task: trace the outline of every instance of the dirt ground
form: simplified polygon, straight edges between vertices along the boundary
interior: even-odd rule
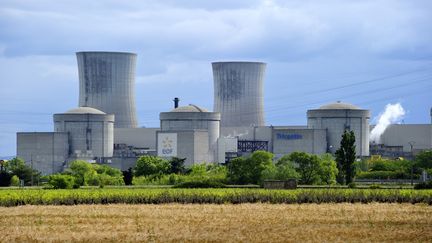
[[[0,207],[0,242],[45,242],[68,241],[91,242],[176,242],[180,241],[195,242],[302,242],[306,241],[321,242],[325,241],[352,242],[432,242],[432,207],[427,205],[395,204],[294,204],[290,205],[278,204],[263,204],[215,205],[211,204],[201,205],[197,204],[129,205],[118,204],[112,205],[43,206]]]

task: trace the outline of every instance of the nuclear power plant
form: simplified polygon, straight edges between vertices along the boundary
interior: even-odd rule
[[[370,111],[350,104],[339,101],[321,106],[307,111],[307,125],[291,126],[265,126],[265,117],[263,88],[265,80],[266,63],[258,62],[212,62],[214,85],[214,110],[210,111],[196,104],[180,106],[180,99],[175,97],[172,110],[160,112],[160,128],[139,128],[136,116],[135,93],[136,54],[120,52],[77,52],[79,80],[79,106],[62,113],[53,115],[54,132],[17,132],[17,155],[45,175],[64,171],[73,160],[84,160],[90,163],[100,163],[124,170],[134,166],[138,157],[144,155],[152,155],[166,158],[177,157],[186,159],[186,165],[201,163],[227,163],[233,158],[246,155],[258,150],[268,151],[274,154],[276,159],[292,152],[299,151],[315,154],[334,153],[339,147],[342,134],[347,130],[353,131],[356,138],[356,153],[359,158],[377,154],[390,157],[409,157],[419,151],[432,148],[432,124],[405,124],[391,125],[380,135],[381,141],[377,143],[370,141],[369,135],[374,126],[370,124]]]

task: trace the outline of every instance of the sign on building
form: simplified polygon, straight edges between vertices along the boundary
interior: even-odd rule
[[[158,133],[158,156],[165,157],[172,157],[177,156],[177,133]]]

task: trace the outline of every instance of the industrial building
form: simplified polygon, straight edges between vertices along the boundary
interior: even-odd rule
[[[373,126],[369,125],[370,111],[351,104],[340,102],[331,103],[307,111],[307,125],[297,126],[265,126],[263,87],[266,64],[259,62],[212,62],[214,85],[214,112],[193,104],[179,107],[179,99],[175,97],[173,110],[160,112],[160,128],[137,128],[135,101],[135,76],[136,54],[112,52],[77,52],[79,76],[79,106],[60,114],[53,114],[54,132],[17,132],[17,156],[22,158],[35,169],[47,174],[61,172],[74,160],[83,160],[93,163],[102,163],[124,170],[134,166],[138,157],[144,155],[153,155],[166,158],[175,157],[186,158],[186,165],[209,162],[226,163],[233,158],[246,155],[258,150],[264,150],[274,153],[276,159],[295,151],[301,151],[314,154],[333,153],[339,148],[341,137],[345,130],[353,130],[356,137],[356,154],[361,157],[378,154],[394,157],[411,155],[419,151],[432,148],[432,124],[391,125],[382,135],[380,144],[370,144],[369,134]]]

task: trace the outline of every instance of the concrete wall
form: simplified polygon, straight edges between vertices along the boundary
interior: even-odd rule
[[[389,126],[384,132],[381,137],[381,143],[382,143],[388,146],[403,146],[403,152],[411,152],[411,148],[408,142],[414,142],[413,151],[417,150],[432,149],[432,125],[428,124],[395,124]],[[370,126],[370,130],[372,130],[374,126]]]
[[[217,161],[217,141],[220,135],[220,121],[221,117],[220,113],[214,112],[161,112],[160,117],[161,131],[187,131],[202,130],[206,130],[208,134],[208,141],[205,143],[209,145],[208,149],[206,161]]]
[[[156,149],[156,132],[161,130],[159,128],[114,128],[114,144],[125,144],[139,148],[143,148]]]
[[[88,106],[99,109],[108,114],[114,114],[116,119],[115,128],[124,128],[137,127],[137,123],[135,103],[135,84],[136,62],[136,54],[132,53],[114,52],[78,52],[77,55],[79,78],[79,106]]]
[[[182,158],[186,158],[185,165],[189,166],[190,165],[202,163],[206,162],[210,162],[209,157],[208,132],[205,130],[196,130],[192,131],[158,131],[157,134],[166,133],[177,133],[177,140],[176,147],[177,153],[176,157]],[[162,146],[160,143],[156,146]]]
[[[272,150],[275,155],[275,158],[279,158],[287,154],[298,151],[301,152],[305,152],[315,154],[321,154],[326,153],[327,146],[326,133],[326,129],[286,129],[274,128],[273,131],[273,148]]]
[[[315,129],[327,129],[327,144],[330,152],[335,153],[340,146],[342,135],[346,129],[354,131],[356,142],[356,154],[362,156],[369,156],[369,122],[370,114],[368,110],[348,110],[344,109],[336,110],[326,110],[318,109],[316,110],[310,110],[307,112],[308,118],[308,128]]]
[[[54,114],[54,124],[55,132],[68,132],[69,134],[70,156],[78,159],[96,157],[100,158],[105,157],[112,157],[113,153],[113,135],[114,117],[113,115],[99,114],[69,114],[66,113],[62,114]]]
[[[259,126],[265,126],[263,95],[263,86],[266,64],[258,62],[212,62],[214,85],[214,112],[221,112],[221,127]]]
[[[17,134],[17,157],[21,158],[25,161],[27,165],[31,166],[45,175],[61,172],[63,170],[63,166],[68,157],[68,150],[69,146],[68,141],[68,133],[62,132],[21,132]]]

